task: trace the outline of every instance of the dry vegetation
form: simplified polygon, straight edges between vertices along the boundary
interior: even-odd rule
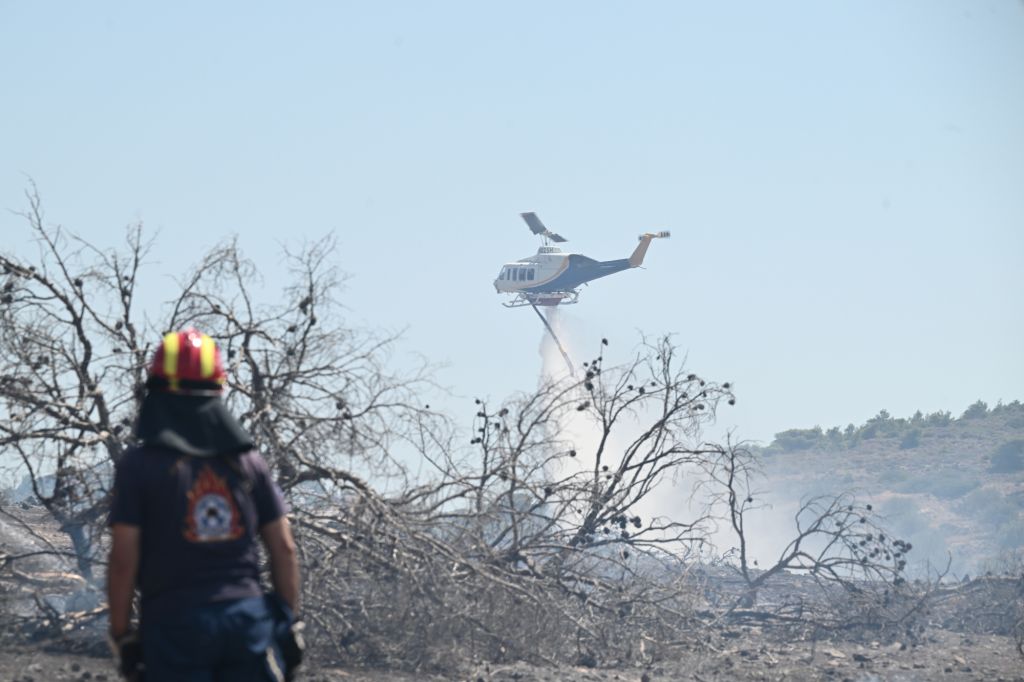
[[[701,429],[735,398],[729,384],[708,380],[684,368],[669,339],[646,340],[623,362],[606,368],[605,341],[577,381],[548,383],[496,406],[478,402],[470,436],[422,401],[430,373],[394,374],[386,361],[393,340],[355,331],[342,324],[329,240],[289,256],[294,279],[273,302],[254,298],[256,272],[233,240],[213,249],[185,277],[156,322],[136,311],[135,292],[150,246],[140,225],[129,228],[124,250],[100,250],[47,223],[34,190],[25,216],[41,247],[33,262],[0,253],[0,450],[31,486],[31,501],[2,504],[0,564],[8,638],[45,637],[95,643],[104,609],[97,595],[103,577],[104,515],[112,467],[127,447],[151,345],[165,329],[196,325],[218,340],[228,365],[231,406],[255,437],[290,501],[301,545],[309,639],[316,664],[449,672],[485,665],[645,666],[718,651],[723,634],[755,627],[762,641],[814,642],[831,636],[874,645],[922,643],[940,610],[963,599],[1011,606],[996,618],[967,618],[960,629],[1022,638],[1020,600],[1007,602],[1002,592],[1022,589],[1014,580],[951,588],[934,575],[907,581],[905,573],[911,542],[891,535],[871,506],[847,494],[805,499],[794,519],[790,542],[773,564],[755,568],[747,555],[746,519],[760,512],[748,482],[759,460],[741,445],[704,442]],[[645,518],[638,510],[650,494],[681,473],[699,473],[708,504],[688,519]],[[733,528],[735,550],[716,555],[707,547],[713,520]],[[571,420],[588,424],[588,447],[569,440],[564,426]],[[429,465],[414,478],[404,464],[414,458]]]

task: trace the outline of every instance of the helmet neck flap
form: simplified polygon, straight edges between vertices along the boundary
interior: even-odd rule
[[[229,411],[221,398],[214,395],[184,395],[150,390],[143,400],[135,430],[136,437],[146,446],[168,449],[184,454],[202,457],[236,454],[253,449],[253,440]]]

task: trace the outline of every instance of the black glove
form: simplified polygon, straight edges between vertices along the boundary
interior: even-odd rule
[[[129,682],[144,682],[144,669],[141,638],[136,630],[130,630],[119,638],[110,637],[109,642],[113,653],[117,661],[117,669],[121,676]]]
[[[288,629],[277,636],[277,643],[285,663],[285,672],[286,680],[292,680],[298,667],[303,659],[305,648],[305,643],[303,635],[304,623],[300,620],[292,622]]]
[[[272,593],[267,596],[267,601],[274,620],[274,640],[281,654],[285,667],[285,674],[286,680],[292,680],[298,667],[304,658],[305,644],[303,636],[304,624],[301,620],[296,619],[291,609],[285,601],[276,593]]]

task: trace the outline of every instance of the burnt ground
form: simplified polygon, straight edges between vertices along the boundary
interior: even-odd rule
[[[523,663],[455,664],[446,673],[406,672],[309,665],[297,679],[301,682],[399,682],[456,680],[468,682],[647,682],[675,680],[711,681],[802,680],[868,681],[873,680],[949,680],[1024,681],[1024,656],[1019,649],[1024,638],[1024,576],[991,577],[937,587],[916,629],[907,629],[904,638],[893,634],[875,639],[863,630],[820,630],[820,634],[789,634],[780,627],[757,624],[764,611],[735,612],[746,621],[704,626],[691,642],[660,650],[651,646],[641,652],[642,665],[597,667],[546,667]],[[30,623],[8,610],[0,646],[0,682],[101,681],[118,679],[100,635],[107,622],[102,607],[82,614],[77,626],[64,628],[65,635],[28,641]],[[806,579],[783,575],[778,588],[791,595],[806,587]],[[41,593],[38,584],[31,586],[37,596]],[[769,590],[765,600],[774,598]]]
[[[1024,681],[1024,661],[1010,637],[994,635],[966,635],[938,629],[918,645],[843,642],[834,640],[789,643],[772,641],[754,628],[739,631],[723,631],[699,651],[690,652],[641,668],[600,669],[576,667],[545,668],[523,664],[482,665],[446,675],[312,667],[297,678],[303,682],[398,682],[456,680],[494,682],[626,682],[668,680],[854,680],[951,680]],[[117,680],[110,658],[71,653],[52,644],[29,647],[24,645],[6,646],[0,661],[0,682],[90,681]]]
[[[645,650],[647,665],[618,667],[545,667],[523,663],[453,664],[447,673],[406,672],[310,665],[297,679],[301,682],[399,682],[456,680],[470,682],[647,682],[677,680],[854,680],[949,680],[1024,681],[1024,656],[1018,650],[1017,638],[1024,638],[1024,574],[1009,576],[990,576],[936,586],[918,629],[903,639],[893,634],[873,640],[871,634],[824,630],[814,639],[806,633],[788,636],[781,628],[760,626],[756,617],[766,612],[748,611],[745,622],[707,626],[693,637],[694,643],[669,650]],[[81,586],[81,580],[44,557],[29,559],[0,577],[0,682],[49,682],[118,679],[100,636],[107,620],[96,595]],[[64,629],[64,637],[29,641],[33,621],[29,616],[40,606],[78,614],[77,626]],[[765,585],[761,609],[799,596],[811,602],[813,581],[785,572]],[[739,587],[725,574],[714,577],[714,583],[725,595]],[[23,550],[14,534],[1,544],[9,551]],[[59,535],[45,539],[57,544]]]
[[[470,682],[648,682],[674,680],[852,680],[999,680],[1024,682],[1024,656],[1018,650],[1018,639],[1024,639],[1024,576],[1019,569],[1011,576],[989,576],[939,585],[923,621],[924,631],[902,639],[891,636],[874,640],[862,632],[854,636],[834,632],[811,639],[805,633],[797,637],[753,624],[711,626],[693,636],[701,645],[646,652],[648,665],[617,667],[545,667],[523,663],[453,664],[447,674],[310,665],[296,678],[301,682],[399,682],[456,680]],[[119,679],[99,635],[106,622],[98,596],[63,561],[40,555],[8,565],[0,576],[0,682],[47,682]],[[22,521],[7,515],[0,517],[0,555],[30,553],[41,548],[68,551],[66,537],[39,518],[41,511],[20,508]],[[30,614],[41,607],[84,616],[92,624],[60,639],[29,641]],[[803,577],[782,573],[765,586],[762,607],[799,596],[810,603],[812,583]],[[716,577],[713,582],[726,595],[737,588],[726,575]]]

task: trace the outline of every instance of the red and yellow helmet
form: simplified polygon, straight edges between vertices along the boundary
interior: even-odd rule
[[[184,394],[200,395],[220,392],[223,388],[226,377],[219,351],[213,339],[193,328],[182,331],[169,333],[165,335],[153,358],[149,371],[147,386],[152,389]]]

